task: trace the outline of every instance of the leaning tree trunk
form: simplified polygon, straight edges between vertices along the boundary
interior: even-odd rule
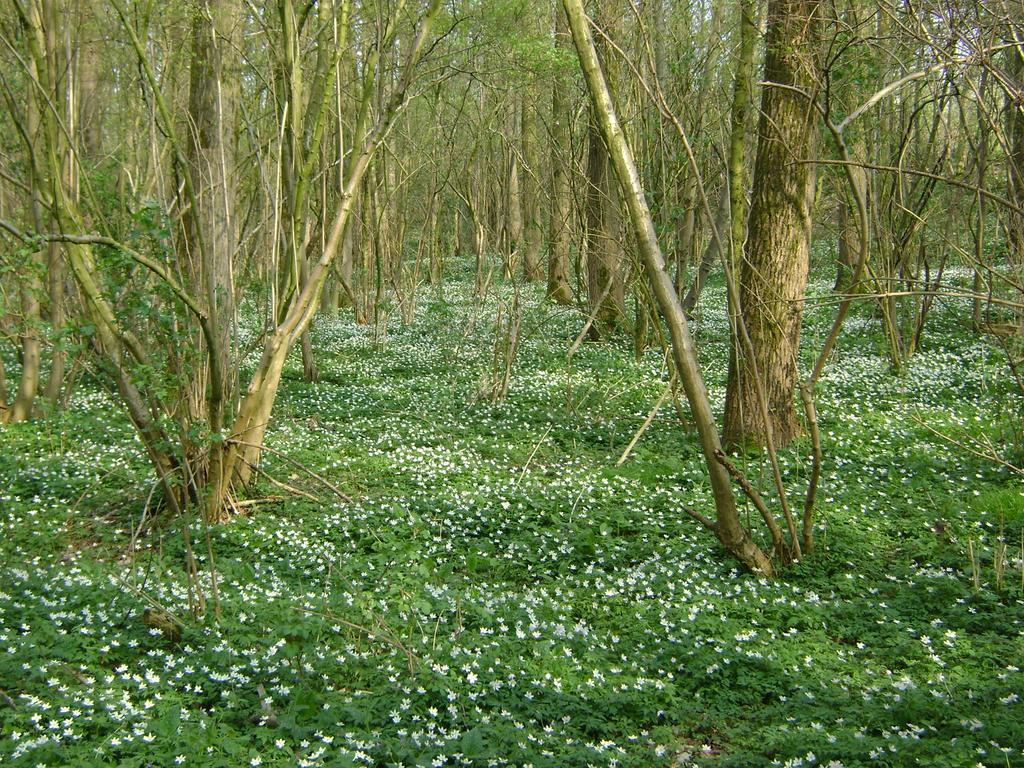
[[[669,330],[674,361],[688,399],[703,451],[715,502],[716,517],[713,521],[694,511],[689,513],[713,531],[728,551],[750,569],[771,576],[774,572],[773,562],[752,539],[740,521],[735,498],[725,466],[719,459],[721,446],[708,395],[700,369],[695,346],[671,278],[668,273],[633,157],[616,114],[607,83],[602,73],[581,0],[562,0],[570,25],[591,98],[595,118],[609,150],[641,256],[657,302]]]
[[[728,380],[724,428],[725,443],[784,446],[800,433],[795,404],[798,375],[798,355],[803,303],[809,267],[809,247],[815,178],[813,160],[816,144],[817,113],[812,102],[818,82],[817,55],[820,0],[770,0],[764,86],[747,246],[740,272],[740,317],[749,335],[751,355],[744,352],[747,345],[736,344]]]

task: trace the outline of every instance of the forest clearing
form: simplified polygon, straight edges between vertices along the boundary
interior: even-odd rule
[[[666,766],[1024,766],[1024,11],[1012,2],[945,0],[923,8],[880,0],[735,0],[720,2],[475,0],[195,0],[158,6],[133,0],[5,0],[0,15],[0,764],[30,768],[66,766]]]

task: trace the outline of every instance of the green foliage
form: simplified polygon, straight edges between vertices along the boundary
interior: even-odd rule
[[[539,288],[527,302],[523,341],[506,403],[472,402],[479,376],[490,363],[490,333],[466,333],[473,303],[467,283],[439,288],[410,327],[393,328],[382,350],[369,329],[340,318],[321,321],[314,332],[322,381],[305,384],[298,356],[289,361],[268,443],[356,498],[346,503],[276,453],[264,457],[266,472],[323,500],[318,504],[266,482],[253,492],[270,500],[211,533],[223,617],[189,621],[182,523],[163,520],[130,547],[151,487],[150,469],[123,417],[106,397],[83,386],[68,413],[0,430],[0,692],[0,757],[6,765],[241,766],[441,765],[640,766],[665,765],[1000,766],[1019,764],[1024,614],[1016,554],[998,591],[992,576],[994,546],[1021,535],[1021,485],[1000,468],[964,453],[926,429],[987,435],[1014,396],[996,353],[962,331],[952,317],[964,307],[937,308],[937,333],[901,378],[890,374],[869,312],[856,313],[820,386],[818,405],[827,456],[819,505],[818,552],[773,583],[739,573],[679,507],[711,507],[699,449],[666,404],[623,467],[613,466],[665,386],[660,354],[636,361],[625,340],[584,345],[565,362],[581,318],[540,305]],[[696,329],[714,403],[724,399],[728,330],[722,287],[710,286]],[[794,499],[804,488],[807,445],[798,441],[780,460]],[[150,599],[187,621],[179,640],[145,623]],[[829,320],[828,308],[811,311],[805,335],[808,361]],[[973,587],[967,541],[979,552],[983,584]],[[744,468],[756,480],[768,477],[757,455]],[[210,564],[198,546],[199,570],[208,582]]]

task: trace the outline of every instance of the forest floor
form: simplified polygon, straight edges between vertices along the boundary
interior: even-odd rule
[[[322,381],[308,385],[293,359],[276,408],[263,469],[316,500],[261,480],[243,516],[209,530],[221,616],[214,618],[205,528],[191,524],[210,609],[203,620],[189,620],[182,523],[158,518],[133,542],[151,487],[151,473],[120,408],[86,381],[68,411],[0,430],[0,763],[15,766],[538,766],[1023,766],[1024,760],[1024,601],[1021,590],[1024,487],[1005,470],[943,440],[993,436],[1019,425],[1021,408],[998,350],[964,330],[965,304],[953,301],[935,308],[919,352],[901,377],[890,372],[878,324],[866,306],[852,317],[817,394],[825,456],[818,511],[818,552],[772,582],[740,572],[680,505],[711,511],[710,494],[696,441],[667,402],[622,467],[615,463],[665,389],[665,367],[657,350],[637,361],[627,337],[583,345],[566,358],[582,323],[580,313],[543,304],[539,288],[524,289],[522,341],[504,402],[490,403],[497,300],[510,305],[511,285],[478,305],[466,282],[441,289],[421,287],[416,321],[404,327],[394,313],[384,338],[342,316],[320,320],[314,332]],[[728,355],[723,292],[712,287],[694,324],[713,400],[721,409]],[[810,447],[802,440],[781,456],[791,497],[803,499]],[[810,361],[835,308],[824,301],[810,311],[803,341]],[[143,611],[155,603],[185,620],[178,640],[143,622]],[[767,487],[770,478],[757,457],[745,458],[746,471]],[[291,461],[320,475],[353,501],[346,501]]]

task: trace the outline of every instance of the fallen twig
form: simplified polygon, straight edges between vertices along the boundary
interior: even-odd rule
[[[286,454],[264,445],[260,445],[241,440],[233,437],[229,442],[255,448],[270,453],[283,459],[309,475],[323,484],[344,501],[348,503],[352,503],[353,499],[343,492],[332,483],[322,476]]]
[[[328,611],[317,611],[299,606],[293,606],[293,609],[309,615],[316,616],[335,622],[344,626],[364,633],[370,637],[393,646],[406,656],[410,674],[415,674],[415,656],[399,639],[388,632],[377,631],[349,621]]]
[[[653,421],[658,411],[673,392],[673,381],[670,380],[665,389],[641,426],[625,449],[615,465],[617,467],[625,463],[629,455]]]

